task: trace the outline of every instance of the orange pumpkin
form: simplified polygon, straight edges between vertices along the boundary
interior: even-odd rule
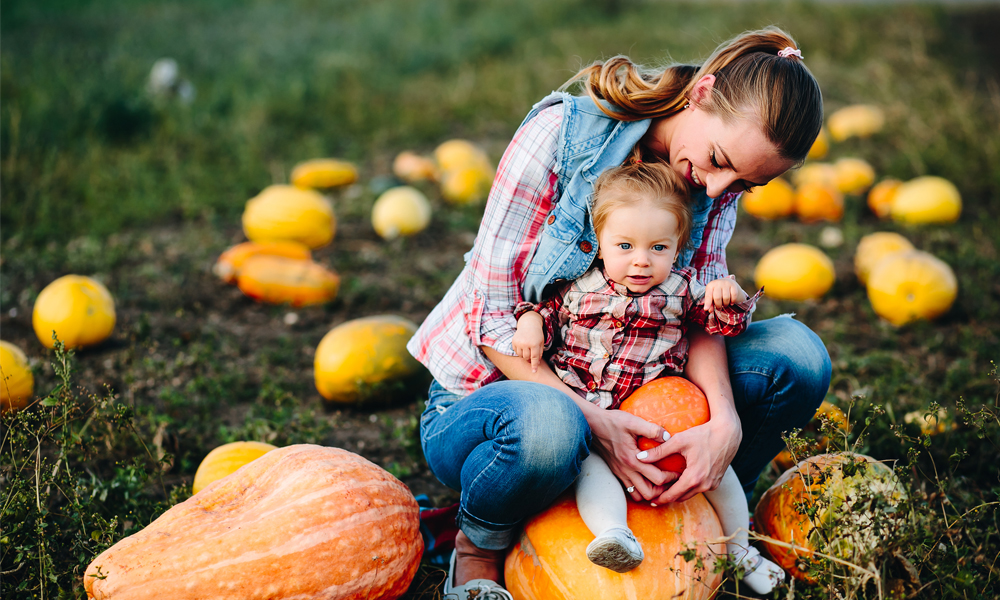
[[[237,279],[237,285],[244,294],[259,301],[275,304],[289,304],[294,307],[323,303],[333,300],[336,296],[339,288],[339,276],[321,265],[312,261],[291,259],[277,256],[257,255],[245,261]]]
[[[586,556],[586,547],[594,537],[581,518],[572,495],[564,494],[549,508],[528,521],[519,540],[507,556],[505,564],[505,581],[508,589],[517,600],[599,600],[623,598],[641,598],[645,600],[700,600],[710,598],[721,582],[721,573],[713,573],[714,557],[725,551],[721,544],[707,544],[722,535],[722,529],[712,505],[700,494],[683,503],[673,503],[656,507],[628,500],[628,524],[643,548],[645,559],[638,567],[626,573],[618,573],[591,563]],[[690,548],[696,550],[705,568],[697,569],[695,560],[687,561],[681,554]]]
[[[661,426],[672,435],[709,421],[710,415],[708,402],[702,391],[694,384],[682,377],[670,376],[654,380],[643,385],[620,405],[620,409]],[[686,466],[686,462],[681,454],[672,454],[655,463],[663,471],[682,472]],[[637,440],[640,450],[648,450],[663,442],[640,437]]]
[[[817,434],[821,416],[826,416],[834,426],[845,432],[849,432],[849,424],[846,416],[842,410],[833,404],[824,400],[811,420],[802,431],[817,437],[816,444],[821,448],[826,446],[829,442],[828,436]],[[781,471],[785,471],[795,465],[795,460],[789,449],[784,449],[773,460],[774,465]]]
[[[294,445],[269,452],[230,475],[213,483],[191,498],[171,508],[143,530],[120,541],[93,560],[83,578],[88,597],[97,600],[134,600],[157,598],[176,600],[245,600],[251,598],[323,598],[328,600],[395,599],[405,593],[419,566],[423,545],[419,527],[419,507],[407,487],[386,471],[357,455],[340,449],[308,445]]]
[[[794,578],[811,582],[816,580],[818,557],[813,553],[818,552],[855,564],[868,565],[882,544],[886,521],[894,518],[891,513],[879,507],[894,507],[906,498],[906,492],[890,468],[868,456],[845,452],[810,457],[784,473],[761,497],[754,514],[755,529],[763,535],[793,546],[792,548],[768,542],[767,549],[772,558]]]
[[[261,255],[277,256],[301,260],[312,260],[310,248],[299,242],[288,240],[273,240],[261,242],[244,242],[231,247],[222,253],[213,267],[213,272],[226,283],[235,284],[242,266],[250,257]]]

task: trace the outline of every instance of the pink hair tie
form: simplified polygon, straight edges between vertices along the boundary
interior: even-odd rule
[[[784,58],[792,57],[793,56],[799,59],[799,60],[803,60],[803,58],[800,50],[793,48],[789,46],[781,50],[777,54],[777,56]]]

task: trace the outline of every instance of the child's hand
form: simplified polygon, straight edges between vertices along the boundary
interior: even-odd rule
[[[729,275],[728,277],[715,280],[706,285],[706,290],[704,308],[707,312],[713,310],[713,308],[720,308],[745,301],[748,297],[744,290],[736,282],[733,275]]]
[[[525,313],[518,319],[516,331],[513,337],[512,346],[517,355],[529,362],[533,373],[537,371],[538,365],[541,359],[544,343],[543,318],[536,312],[530,311]]]

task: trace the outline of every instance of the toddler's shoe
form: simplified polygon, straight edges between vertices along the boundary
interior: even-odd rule
[[[766,595],[771,593],[775,587],[785,580],[785,572],[777,564],[763,557],[755,547],[751,546],[737,563],[745,568],[745,572],[742,582],[748,585],[759,595]]]
[[[620,573],[628,572],[638,566],[644,560],[644,554],[638,541],[628,528],[612,528],[602,532],[587,546],[587,555],[590,561],[598,565]]]

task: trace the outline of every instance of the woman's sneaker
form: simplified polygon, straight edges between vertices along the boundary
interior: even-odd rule
[[[598,565],[620,573],[628,572],[638,566],[644,560],[644,554],[639,543],[631,531],[626,528],[610,528],[599,535],[587,546],[587,555],[590,561]]]

